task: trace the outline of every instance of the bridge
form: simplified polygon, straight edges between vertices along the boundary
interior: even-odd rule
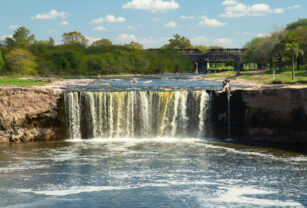
[[[227,48],[229,49],[212,49],[205,53],[202,53],[200,50],[196,49],[177,49],[179,53],[184,55],[188,57],[195,65],[195,73],[207,73],[210,68],[210,63],[233,63],[234,65],[234,69],[239,72],[243,67],[242,60],[242,56],[246,49],[233,48],[233,49]]]

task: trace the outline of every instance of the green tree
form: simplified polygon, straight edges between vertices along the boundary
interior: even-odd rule
[[[265,45],[266,39],[266,37],[258,37],[256,38],[255,38],[251,41],[247,43],[244,47],[245,49],[246,47],[246,51],[243,56],[243,61],[246,63],[257,63],[258,67],[258,69],[262,69],[263,67],[268,61],[267,53]]]
[[[81,50],[77,48],[71,47],[67,47],[64,46],[60,47],[55,51],[48,57],[52,63],[52,67],[53,71],[57,74],[87,74],[86,54]]]
[[[292,61],[292,80],[294,80],[294,75],[295,61],[299,55],[303,55],[304,53],[304,52],[301,48],[300,50],[299,43],[297,42],[293,42],[291,43],[286,43],[285,46],[286,51],[288,51],[290,53]]]
[[[305,19],[298,19],[298,21],[288,24],[286,28],[288,31],[297,29],[299,27],[303,27],[301,26],[306,27],[307,25],[307,18],[303,18]]]
[[[33,75],[37,73],[36,69],[37,67],[37,63],[36,65],[35,59],[31,52],[28,51],[23,49],[13,49],[7,54],[5,58],[6,62],[12,73],[20,75]]]
[[[299,43],[299,34],[294,30],[292,30],[288,32],[287,35],[281,42],[284,47],[285,51],[290,55],[292,62],[292,80],[294,80],[294,75],[295,61],[299,55],[303,55],[304,51],[300,48]]]
[[[101,40],[94,41],[91,45],[91,46],[96,47],[113,46],[112,45],[112,41],[108,39],[99,39]]]
[[[34,42],[35,38],[35,36],[30,34],[30,30],[24,27],[19,27],[15,32],[13,35],[13,38],[6,38],[6,43],[7,47],[12,48],[25,48],[29,46]]]
[[[183,36],[181,36],[177,34],[176,34],[173,36],[174,38],[169,39],[169,43],[163,46],[162,47],[162,48],[169,49],[182,49],[191,48],[192,46],[190,40]]]
[[[208,52],[209,48],[209,47],[202,45],[195,45],[191,47],[191,48],[200,50],[203,54],[204,53]]]
[[[4,66],[4,64],[5,64],[2,56],[2,52],[0,50],[0,70],[2,70]]]
[[[144,49],[142,44],[141,44],[137,42],[132,41],[128,44],[125,44],[124,46],[131,49],[135,49],[140,50]]]
[[[83,47],[87,46],[87,44],[89,40],[79,32],[75,31],[72,32],[66,33],[65,33],[62,35],[64,44],[71,45],[76,45],[85,46]]]
[[[55,46],[55,41],[51,36],[48,41],[48,45],[51,46]]]

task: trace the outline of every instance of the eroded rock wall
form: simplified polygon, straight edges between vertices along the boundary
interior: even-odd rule
[[[54,90],[23,88],[0,88],[0,142],[19,142],[24,141],[47,140],[61,139],[65,137],[64,112],[64,108],[62,96],[62,92]]]
[[[232,91],[230,102],[230,113],[231,137],[236,137],[242,140],[263,142],[282,143],[307,144],[307,88],[302,88],[298,89],[277,87],[268,87],[260,89],[240,90]],[[217,93],[214,93],[212,106],[213,104],[211,119],[215,134],[220,137],[225,137],[227,134],[227,115],[228,111],[227,106],[227,97],[226,93],[221,94]]]

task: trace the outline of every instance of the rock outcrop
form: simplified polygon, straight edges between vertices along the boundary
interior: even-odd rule
[[[299,88],[267,87],[266,88],[256,89],[235,90],[231,92],[230,107],[230,121],[231,137],[238,138],[245,141],[268,142],[273,143],[282,143],[307,144],[307,88]],[[211,120],[214,136],[223,137],[227,136],[228,127],[227,118],[228,113],[227,102],[227,93],[214,93],[212,107],[212,113]]]
[[[0,142],[18,142],[25,141],[48,140],[60,139],[65,137],[64,113],[62,99],[62,92],[53,90],[24,88],[0,88]]]

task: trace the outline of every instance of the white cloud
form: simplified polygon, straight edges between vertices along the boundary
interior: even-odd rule
[[[174,10],[179,8],[179,4],[173,0],[169,1],[159,0],[132,0],[132,1],[127,3],[123,5],[122,6],[123,9],[143,10],[148,10],[153,12],[169,10]]]
[[[232,39],[226,38],[218,38],[217,41],[219,44],[224,44],[228,45],[232,44]]]
[[[175,28],[177,25],[177,23],[172,21],[164,25],[164,27],[171,28]]]
[[[132,34],[122,34],[117,37],[117,41],[121,43],[125,43],[133,41],[135,41],[138,39]]]
[[[91,44],[96,41],[101,40],[101,38],[98,38],[86,37],[87,40],[88,38],[89,44]]]
[[[195,37],[191,39],[192,44],[203,44],[208,42],[208,38],[204,36],[197,36],[199,37]]]
[[[0,40],[5,40],[7,38],[12,38],[14,36],[12,35],[2,35],[4,36],[0,36]]]
[[[201,19],[202,19],[200,23],[199,22],[199,26],[206,26],[217,27],[227,25],[227,23],[218,21],[217,19],[210,19],[206,16],[202,16]]]
[[[59,12],[55,10],[52,10],[47,13],[37,14],[35,16],[31,16],[31,19],[49,19],[62,18],[66,18],[66,17],[68,13],[64,12]]]
[[[113,15],[106,15],[106,17],[102,17],[92,20],[91,23],[94,24],[110,23],[122,23],[126,21],[127,20],[123,17],[116,17]]]
[[[106,31],[107,29],[105,27],[101,26],[98,26],[92,29],[95,31]]]
[[[237,2],[236,0],[225,0],[222,4],[222,5],[226,5],[226,6],[230,5],[234,5],[238,3]]]
[[[11,29],[16,29],[20,26],[16,25],[9,25],[8,28]]]
[[[249,32],[243,32],[243,35],[251,35],[253,33]]]
[[[159,40],[155,40],[150,36],[149,38],[145,38],[139,41],[142,45],[153,45],[159,43],[157,42],[161,42]]]
[[[194,19],[196,17],[192,16],[184,16],[184,15],[179,18],[184,19]]]
[[[300,5],[294,5],[292,6],[287,8],[287,9],[292,10],[293,9],[297,9],[303,7]]]
[[[133,26],[129,25],[125,28],[128,30],[136,30],[137,28]]]
[[[270,37],[271,35],[272,34],[259,33],[255,36],[261,38],[266,37]]]
[[[150,37],[139,40],[136,42],[140,42],[144,47],[145,48],[157,47],[164,43],[166,43],[166,41],[170,38],[162,37],[158,39],[152,39],[154,38],[150,36]]]
[[[233,0],[233,4],[223,4],[226,5],[226,6],[224,14],[219,15],[222,17],[235,18],[235,17],[254,16],[264,16],[268,14],[279,14],[284,12],[284,9],[279,8],[273,9],[267,4],[262,3],[260,4],[246,5],[238,2],[234,2]]]
[[[153,21],[160,21],[160,18],[153,18]]]
[[[60,24],[64,26],[69,25],[68,21],[62,21]]]

